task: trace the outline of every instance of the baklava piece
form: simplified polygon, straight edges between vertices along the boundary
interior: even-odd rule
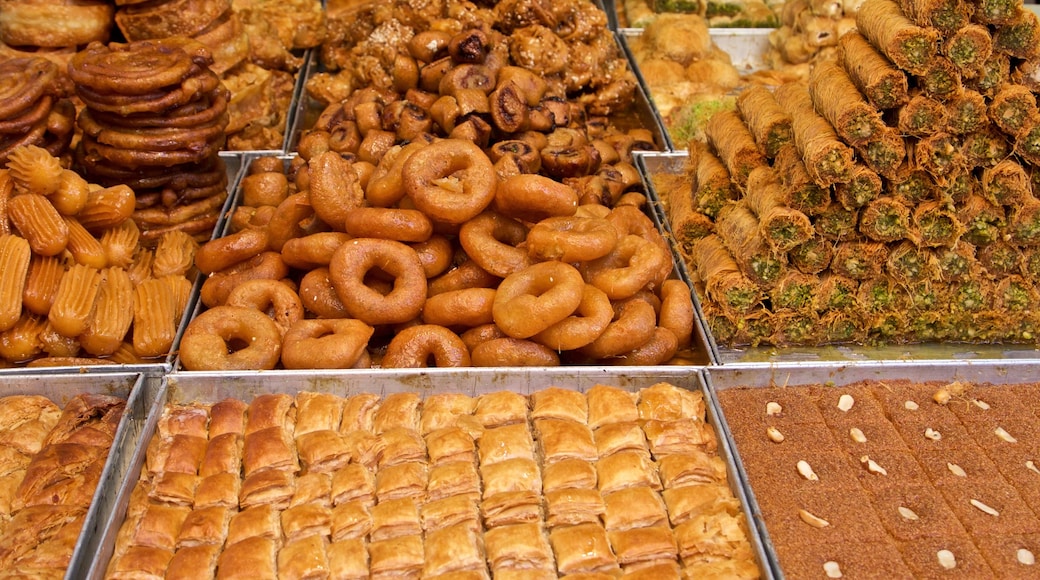
[[[611,549],[606,530],[600,524],[590,523],[555,528],[550,531],[550,539],[558,570],[560,574],[607,572],[619,571],[616,557]]]
[[[185,520],[192,510],[183,506],[169,506],[157,504],[151,504],[146,509],[137,528],[132,540],[132,545],[150,546],[173,552],[176,546],[176,541]],[[12,524],[18,523],[19,515],[16,514]]]
[[[573,488],[588,489],[597,489],[597,475],[595,467],[591,463],[579,460],[565,460],[548,465],[543,466],[542,474],[543,490],[547,493],[561,489]]]
[[[678,560],[677,547],[671,529],[666,525],[635,528],[628,530],[608,532],[608,538],[618,563],[625,568],[650,562],[666,560]]]
[[[599,491],[604,494],[608,494],[632,487],[643,486],[659,491],[662,487],[655,463],[650,459],[649,455],[638,451],[624,451],[603,458],[596,462],[596,466]]]
[[[554,571],[554,559],[547,535],[540,523],[526,523],[489,529],[485,532],[484,539],[487,560],[491,568],[497,575],[500,570],[533,571]]]
[[[324,578],[329,576],[330,568],[327,552],[327,541],[322,535],[309,535],[298,539],[289,539],[285,545],[278,551],[278,578],[287,580],[292,579]]]
[[[604,426],[617,423],[634,422],[639,419],[639,413],[636,405],[637,395],[614,386],[598,384],[588,389],[586,393],[588,412],[588,427],[594,430]]]
[[[333,505],[337,505],[351,501],[359,500],[371,504],[375,502],[375,477],[365,466],[355,463],[351,463],[333,474],[332,478],[331,495]]]
[[[703,420],[705,416],[705,406],[702,392],[680,388],[671,384],[662,382],[640,390],[638,394],[637,408],[639,413],[639,418],[644,421],[674,421],[684,419],[698,419]]]
[[[246,478],[260,470],[271,469],[295,472],[301,470],[295,446],[289,431],[279,425],[255,431],[245,436],[243,452],[243,472]]]
[[[425,461],[427,456],[426,442],[416,431],[402,428],[393,428],[385,431],[379,435],[382,452],[378,465],[380,469],[405,462],[420,461]]]
[[[604,496],[605,508],[604,523],[607,530],[612,531],[666,524],[667,520],[666,506],[659,493],[648,487],[635,487],[626,489]]]
[[[210,439],[227,434],[243,435],[245,431],[245,416],[248,406],[245,402],[237,399],[225,399],[212,405],[210,409],[210,417],[208,433]]]
[[[417,431],[419,430],[419,408],[422,400],[416,393],[393,393],[385,396],[373,415],[372,422],[372,431],[378,435],[390,429],[401,428]]]
[[[256,396],[247,409],[246,427],[244,432],[246,436],[264,429],[278,427],[290,433],[294,432],[295,413],[294,398],[288,394],[278,394],[263,394]]]
[[[339,432],[334,430],[315,430],[296,437],[296,445],[301,467],[310,472],[319,472],[332,473],[340,469],[351,460],[351,452],[346,442]]]
[[[338,504],[331,512],[330,536],[333,542],[338,542],[342,540],[366,538],[372,528],[372,522],[369,507],[365,502],[357,501],[353,501]]]
[[[164,578],[169,564],[175,553],[169,550],[148,546],[133,546],[112,561],[107,572],[107,577],[116,580],[136,578]]]
[[[219,473],[205,478],[200,481],[195,493],[194,504],[196,508],[218,505],[231,508],[237,508],[239,504],[239,498],[241,486],[241,481],[237,473]]]
[[[372,579],[381,578],[417,577],[422,570],[425,556],[421,535],[406,535],[389,539],[373,541],[368,545],[370,569]]]
[[[595,461],[598,456],[597,447],[594,441],[592,432],[586,425],[572,421],[556,419],[535,419],[534,424],[534,434],[541,452],[542,460],[546,463],[551,463],[565,459],[578,459],[588,461]]]
[[[372,393],[362,393],[348,397],[344,403],[339,431],[343,433],[350,431],[373,431],[373,416],[379,407],[382,400],[379,395]]]
[[[622,451],[641,451],[649,454],[649,447],[642,429],[637,422],[620,422],[604,425],[594,430],[593,435],[598,456],[603,457]]]
[[[304,392],[297,393],[296,398],[297,417],[294,432],[294,438],[311,432],[329,430],[338,430],[341,423],[344,404],[344,398],[328,393]]]
[[[475,462],[476,458],[476,445],[472,436],[464,430],[458,427],[447,427],[427,433],[425,437],[425,442],[430,465],[435,466],[440,464],[461,461]]]
[[[370,509],[370,514],[372,522],[372,528],[368,538],[373,542],[412,535],[421,537],[422,529],[419,513],[419,504],[411,498],[404,498],[381,502]]]
[[[520,492],[540,493],[542,489],[542,482],[539,466],[532,459],[524,458],[515,458],[480,467],[481,480],[483,484],[483,497],[487,498],[501,493]]]
[[[249,538],[258,537],[280,542],[282,537],[280,517],[279,511],[268,505],[264,505],[238,512],[230,519],[227,536],[226,545],[231,545],[245,540]]]
[[[424,503],[421,507],[421,514],[422,529],[428,532],[454,526],[463,525],[476,531],[480,531],[481,525],[479,503],[479,496],[475,494],[460,494]]]
[[[568,488],[545,493],[546,511],[546,523],[549,528],[587,523],[598,523],[605,512],[605,504],[600,493],[592,489],[584,489]]]
[[[321,472],[312,472],[298,477],[296,481],[296,486],[289,508],[307,504],[315,504],[331,508],[331,484],[332,478],[330,474]]]
[[[295,476],[292,472],[273,469],[265,469],[253,473],[242,481],[239,494],[239,506],[244,509],[251,507],[268,504],[273,506],[277,509],[284,509],[288,507],[295,490]]]
[[[329,564],[330,576],[344,580],[367,580],[369,576],[368,551],[365,540],[361,538],[352,538],[335,541],[329,545],[326,552]]]
[[[236,433],[223,433],[209,439],[203,459],[198,472],[199,476],[204,478],[219,473],[232,473],[237,474],[241,471],[243,446],[243,437]]]
[[[480,536],[476,531],[464,524],[457,525],[427,532],[424,543],[425,555],[423,570],[424,577],[431,577],[461,571],[484,569],[485,561],[483,546]]]
[[[688,454],[676,454],[665,456],[657,461],[657,467],[663,488],[667,489],[695,484],[714,483],[724,482],[727,478],[726,463],[720,456],[699,450]]]
[[[180,548],[175,552],[166,569],[165,578],[171,580],[195,580],[199,578],[211,578],[215,576],[218,558],[222,550],[222,545],[210,545],[205,544],[201,545]]]
[[[420,433],[424,436],[436,430],[453,427],[460,416],[472,414],[476,407],[476,399],[467,395],[459,393],[436,393],[427,397],[423,402],[420,418]]]
[[[234,513],[229,508],[221,506],[215,506],[204,508],[197,508],[189,513],[182,524],[181,528],[176,540],[176,546],[178,550],[185,547],[193,547],[203,545],[211,545],[222,546],[227,536],[230,521]]]
[[[668,489],[661,493],[667,509],[669,518],[673,526],[678,526],[701,514],[725,513],[736,517],[740,510],[740,504],[727,485],[719,484],[702,484]]]
[[[227,545],[219,557],[217,569],[217,579],[252,580],[259,578],[276,578],[278,571],[277,557],[278,547],[276,541],[267,537],[253,536],[236,543]]]
[[[518,423],[487,429],[481,436],[477,442],[479,464],[483,466],[510,459],[534,459],[534,441],[526,423]]]
[[[473,461],[453,461],[455,462],[444,463],[430,469],[427,487],[427,501],[434,501],[455,495],[475,493],[479,494],[481,490],[481,480]]]
[[[643,428],[651,452],[656,459],[670,454],[683,453],[690,453],[700,450],[715,452],[717,445],[717,439],[712,426],[700,420],[690,419],[668,420],[649,420],[644,423]]]
[[[331,537],[332,516],[330,508],[316,504],[304,504],[299,506],[289,508],[281,512],[281,522],[283,535],[287,543],[312,535]]]
[[[529,411],[528,401],[526,397],[517,393],[509,391],[498,391],[482,395],[478,399],[473,415],[482,426],[490,428],[516,423],[526,423]]]
[[[531,396],[531,419],[556,419],[567,420],[587,425],[588,415],[588,407],[585,395],[578,391],[556,387],[548,387],[535,392]]]
[[[420,502],[424,500],[428,481],[428,467],[424,461],[410,461],[381,469],[376,474],[376,486],[375,491],[377,502],[381,503],[390,500],[410,498]]]

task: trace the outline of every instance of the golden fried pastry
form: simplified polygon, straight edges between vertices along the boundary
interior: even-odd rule
[[[131,42],[135,41],[166,38],[174,36],[192,37],[203,31],[215,21],[231,9],[231,0],[162,0],[122,6],[115,14],[115,22],[125,38]]]
[[[114,9],[108,2],[84,0],[73,2],[58,1],[44,2],[5,0],[0,5],[0,41],[11,46],[28,47],[75,47],[95,41],[105,42],[109,39]]]

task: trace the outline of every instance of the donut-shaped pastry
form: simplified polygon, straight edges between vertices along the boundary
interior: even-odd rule
[[[406,192],[417,208],[435,221],[451,224],[461,224],[478,215],[494,201],[497,180],[492,163],[485,153],[475,143],[462,139],[446,139],[429,144],[412,154],[405,163],[402,170]]]
[[[256,279],[247,281],[233,288],[227,298],[226,305],[252,308],[266,314],[272,318],[283,335],[298,321],[304,317],[304,308],[300,298],[294,290],[280,280]]]
[[[501,282],[496,293],[493,309],[494,322],[510,337],[524,339],[541,332],[565,318],[575,311],[581,302],[585,284],[577,268],[562,262],[550,261],[538,263],[510,275]]]
[[[423,267],[415,250],[405,244],[396,241],[370,238],[355,238],[342,246],[334,255],[329,267],[331,280],[337,294],[352,317],[372,325],[404,323],[415,318],[420,314],[427,295],[426,277]],[[365,276],[372,270],[378,270],[393,278],[392,289],[385,295],[365,284]]]
[[[344,318],[342,319],[309,319],[299,320],[290,327],[283,337],[281,358],[283,366],[287,369],[335,369],[354,368],[366,352],[366,347],[374,331],[372,327],[356,319]]]
[[[282,334],[273,320],[260,311],[251,308],[232,306],[216,306],[203,312],[188,325],[181,340],[180,349],[181,362],[187,370],[267,370],[275,368],[281,355]],[[236,344],[244,344],[245,348],[233,349]]]
[[[398,333],[390,342],[381,363],[383,368],[462,367],[471,365],[470,354],[465,344],[459,336],[442,326],[430,324],[422,324],[408,327]]]

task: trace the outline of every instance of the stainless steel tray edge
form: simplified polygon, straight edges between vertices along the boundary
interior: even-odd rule
[[[135,448],[141,432],[141,425],[147,416],[148,409],[145,405],[149,392],[156,388],[162,377],[157,376],[137,375],[136,379],[129,387],[126,407],[114,437],[112,445],[84,522],[83,529],[75,546],[65,578],[71,580],[83,578],[94,559],[101,541],[101,535],[114,508],[117,487],[124,478],[130,464],[129,452]],[[120,375],[109,375],[105,378],[116,379]]]
[[[129,445],[120,448],[123,452],[119,460],[120,476],[107,481],[110,485],[106,488],[111,504],[108,510],[98,521],[100,525],[96,531],[90,551],[86,553],[78,569],[77,578],[102,579],[115,546],[115,541],[120,525],[125,517],[131,493],[137,482],[141,467],[144,463],[148,440],[154,432],[166,398],[166,380],[162,379],[148,389],[144,389],[133,403],[133,411],[132,428],[134,439],[126,441]]]
[[[707,325],[698,294],[694,286],[685,257],[677,247],[664,200],[654,184],[651,174],[661,172],[663,167],[668,167],[670,172],[674,172],[676,166],[684,167],[689,154],[685,150],[679,151],[652,153],[642,153],[636,157],[636,165],[644,184],[658,227],[666,236],[672,248],[673,256],[679,276],[690,288],[695,314],[695,335],[707,347],[710,364],[720,364],[720,353],[719,348]]]

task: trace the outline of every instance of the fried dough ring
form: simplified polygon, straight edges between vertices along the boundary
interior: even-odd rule
[[[427,368],[432,357],[434,367],[465,367],[471,364],[470,354],[465,344],[459,336],[442,326],[430,324],[423,324],[408,327],[398,333],[391,341],[382,360],[381,366],[385,368]]]
[[[631,299],[615,306],[615,316],[613,320],[598,338],[588,345],[579,349],[581,353],[596,359],[600,359],[622,355],[644,345],[652,339],[656,328],[656,314],[652,305],[642,299]]]
[[[617,231],[609,221],[601,218],[569,216],[556,216],[544,219],[533,226],[527,236],[527,250],[531,257],[540,260],[557,260],[565,262],[583,262],[597,259],[607,255],[615,248],[618,240]]]
[[[239,306],[252,308],[266,314],[272,318],[283,336],[295,323],[304,317],[304,308],[300,298],[294,290],[281,281],[266,279],[254,279],[245,282],[233,288],[229,294],[225,304],[229,306]]]
[[[531,340],[544,345],[556,351],[575,350],[591,343],[601,336],[612,320],[614,315],[613,308],[607,295],[596,287],[586,284],[582,295],[582,299],[575,313],[533,336]]]
[[[351,316],[372,325],[404,323],[415,318],[420,314],[427,295],[426,279],[423,267],[415,250],[401,242],[370,238],[352,239],[336,251],[329,266],[331,280],[337,294]],[[394,278],[393,286],[389,293],[384,295],[365,284],[365,275],[377,269]]]
[[[416,243],[428,240],[433,233],[433,224],[425,214],[419,210],[398,208],[380,207],[360,207],[352,210],[347,215],[343,225],[346,232],[354,237],[367,237],[394,240],[409,243]]]
[[[306,319],[295,322],[283,336],[281,358],[283,366],[287,369],[338,369],[353,368],[366,352],[367,345],[374,331],[372,327],[356,319],[345,318],[341,319]]]
[[[128,115],[120,115],[95,109],[89,112],[95,122],[102,125],[112,125],[128,128],[189,128],[207,124],[219,120],[227,111],[231,93],[221,85],[201,98],[159,113],[139,113]]]
[[[273,320],[261,312],[251,308],[232,306],[217,306],[203,312],[192,321],[185,330],[180,347],[181,362],[187,370],[269,370],[275,368],[281,355],[281,333]],[[233,351],[234,343],[244,343],[246,347]]]
[[[559,356],[549,348],[532,341],[507,337],[487,340],[475,346],[471,353],[472,365],[479,367],[500,367],[541,366],[560,366]]]
[[[564,319],[575,311],[581,302],[585,283],[577,269],[563,262],[550,261],[538,263],[510,275],[501,282],[496,293],[493,309],[494,321],[508,336],[524,339],[533,336]]]
[[[106,126],[99,123],[92,116],[89,109],[85,109],[79,116],[77,122],[84,133],[91,136],[100,144],[117,148],[154,151],[170,151],[200,149],[206,148],[209,144],[224,140],[224,129],[227,119],[219,117],[206,124],[198,124],[188,128],[177,127],[145,128],[130,128],[118,126]]]
[[[492,311],[496,290],[491,288],[468,288],[443,293],[428,297],[422,312],[423,321],[430,324],[448,327],[464,327],[469,328],[493,322],[493,316]]]
[[[403,165],[402,174],[406,192],[417,208],[435,221],[450,224],[462,224],[480,214],[494,199],[497,180],[492,163],[485,153],[474,143],[460,139],[445,139],[430,144],[412,154]]]
[[[185,105],[199,98],[199,94],[206,94],[216,90],[220,83],[219,77],[208,69],[199,69],[197,73],[184,80],[178,85],[159,89],[140,95],[124,93],[109,93],[101,92],[85,85],[76,84],[76,93],[89,108],[120,115],[147,114],[157,115],[168,109]]]
[[[488,272],[502,278],[530,266],[531,262],[527,252],[517,246],[525,240],[529,231],[521,222],[492,211],[486,211],[463,224],[459,234],[459,242],[470,258]]]

